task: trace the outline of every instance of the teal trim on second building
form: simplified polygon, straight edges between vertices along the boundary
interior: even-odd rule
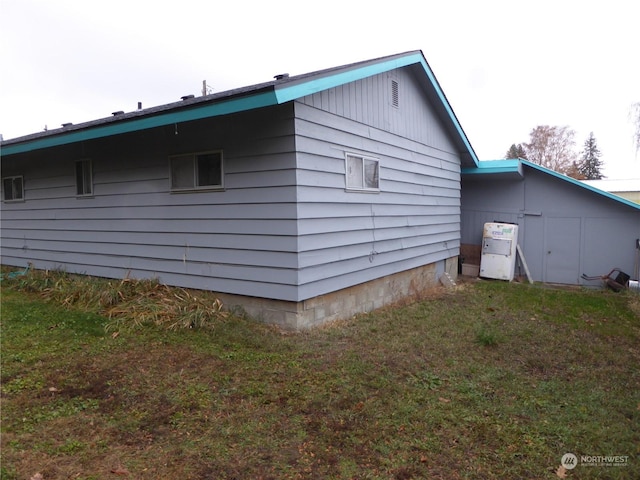
[[[489,174],[493,174],[516,173],[522,176],[522,170],[520,161],[517,159],[506,159],[508,160],[479,161],[477,167],[465,168],[462,169],[462,174],[468,175]]]
[[[526,160],[521,160],[523,164],[553,176],[577,186],[593,192],[605,197],[627,205],[640,211],[640,205],[622,197],[613,194],[584,183],[571,177],[546,168]]]
[[[464,176],[473,177],[481,175],[517,174],[519,177],[523,177],[523,166],[535,169],[549,175],[574,185],[610,199],[640,210],[640,204],[636,203],[624,198],[608,192],[604,191],[568,176],[539,165],[524,159],[506,159],[504,160],[480,161],[477,167],[467,168],[463,168],[461,172]]]

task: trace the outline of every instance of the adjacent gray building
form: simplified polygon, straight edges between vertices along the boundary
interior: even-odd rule
[[[496,221],[519,224],[519,242],[534,281],[552,283],[597,285],[601,282],[583,280],[582,275],[593,276],[606,275],[614,268],[619,268],[633,277],[636,263],[636,243],[640,236],[640,204],[598,189],[525,160],[480,161],[478,166],[463,169],[462,182],[462,243],[466,247],[475,245],[479,252],[484,223]]]
[[[216,291],[227,305],[242,305],[251,315],[292,328],[301,328],[386,305],[436,282],[443,271],[455,276],[460,245],[460,171],[478,166],[477,158],[421,51],[415,51],[297,76],[279,75],[271,82],[200,97],[186,96],[180,102],[132,112],[115,112],[110,117],[4,141],[1,145],[2,175],[2,264],[54,268],[103,277],[158,278],[162,283]]]

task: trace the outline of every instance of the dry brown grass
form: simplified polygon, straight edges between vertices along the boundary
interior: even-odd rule
[[[112,280],[74,275],[58,270],[38,270],[30,269],[26,274],[10,279],[3,280],[5,284],[17,290],[37,294],[46,300],[66,307],[81,309],[94,312],[109,319],[107,330],[138,327],[148,324],[160,325],[172,329],[203,327],[210,326],[227,318],[229,313],[223,309],[223,305],[214,293],[169,286],[161,284],[156,280],[139,280],[128,278],[120,280]]]

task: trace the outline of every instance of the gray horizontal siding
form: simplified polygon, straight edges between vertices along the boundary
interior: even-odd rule
[[[459,239],[455,232],[444,232],[431,235],[414,236],[403,238],[393,238],[384,240],[372,239],[368,242],[337,246],[320,250],[310,250],[300,254],[300,268],[308,274],[305,269],[311,270],[310,267],[318,267],[315,271],[325,268],[333,269],[337,266],[331,264],[338,262],[366,259],[370,263],[391,263],[403,258],[414,257],[439,251],[443,245],[448,249],[459,247]],[[366,268],[372,266],[364,264]]]
[[[220,279],[253,280],[257,278],[262,279],[268,283],[290,285],[296,285],[296,272],[283,266],[271,265],[264,267],[252,265],[240,265],[229,263],[223,263],[227,258],[219,258],[220,264],[211,257],[204,261],[199,262],[187,257],[185,261],[180,258],[168,258],[165,252],[161,257],[151,257],[149,252],[144,252],[145,257],[129,255],[130,251],[136,251],[128,246],[120,255],[114,254],[89,253],[48,250],[27,250],[30,259],[36,266],[48,262],[53,265],[66,269],[73,265],[79,266],[72,272],[94,274],[96,267],[107,267],[119,271],[117,277],[122,277],[134,270],[147,273],[143,277],[160,277],[166,280],[170,279],[172,274],[190,274],[214,277]]]
[[[301,285],[322,281],[329,278],[338,279],[346,274],[353,275],[357,272],[375,270],[371,267],[380,267],[385,265],[392,269],[394,264],[415,260],[414,266],[425,265],[418,262],[423,258],[431,255],[435,257],[442,253],[442,246],[436,243],[426,243],[414,247],[394,248],[382,252],[378,251],[377,244],[375,249],[369,249],[366,256],[360,255],[351,256],[332,262],[317,262],[306,268],[301,269],[300,281]],[[452,238],[456,234],[450,234],[449,257],[457,255],[459,248],[459,240]],[[342,272],[339,263],[348,262],[352,269],[347,272]]]
[[[445,206],[449,205],[460,206],[460,198],[455,196],[435,197],[420,193],[409,194],[398,192],[385,192],[384,196],[386,201],[383,205],[410,206],[421,206],[438,205]],[[338,188],[333,189],[327,203],[333,203],[350,202],[354,204],[374,205],[379,206],[373,197],[381,195],[378,193],[354,192],[346,191],[343,184],[342,189]],[[305,208],[305,204],[314,204],[327,191],[321,186],[302,186],[298,188],[298,197],[300,201],[300,208]],[[428,191],[427,186],[424,191]]]
[[[307,252],[321,252],[325,249],[330,249],[347,245],[370,245],[377,242],[388,240],[398,240],[400,247],[415,240],[422,241],[428,237],[443,232],[455,232],[459,222],[459,217],[455,217],[455,221],[439,223],[434,222],[424,226],[408,225],[394,228],[376,229],[374,238],[371,228],[364,230],[356,230],[329,232],[319,235],[306,235],[300,249],[301,255]]]
[[[150,235],[146,232],[128,232],[126,236],[119,231],[93,231],[83,230],[75,231],[63,229],[59,230],[26,229],[12,228],[3,237],[3,242],[19,241],[19,248],[28,249],[30,240],[43,241],[53,241],[91,243],[99,237],[101,241],[112,245],[116,248],[124,248],[128,245],[176,245],[209,248],[213,246],[217,248],[244,251],[287,252],[296,251],[297,240],[296,236],[274,235],[267,235],[263,233],[230,235],[226,232],[221,234],[190,232],[164,233],[160,235]]]
[[[288,235],[294,235],[297,227],[295,219],[285,220],[262,219],[258,220],[254,219],[249,221],[241,219],[227,220],[201,218],[197,219],[149,219],[143,218],[137,219],[118,219],[114,216],[113,219],[72,221],[57,220],[3,220],[3,229],[20,228],[25,231],[29,225],[38,224],[31,228],[43,230],[58,230],[63,229],[71,231],[90,231],[101,232],[116,228],[126,234],[133,232],[153,234],[176,233],[188,231],[195,231],[233,235],[238,234],[257,234],[265,231]]]
[[[396,203],[390,202],[383,204],[374,204],[369,202],[345,203],[336,202],[333,198],[323,203],[300,203],[298,210],[301,218],[307,219],[338,218],[346,217],[350,218],[359,217],[364,217],[372,219],[379,217],[385,218],[390,217],[398,217],[405,218],[409,217],[430,216],[440,213],[459,212],[459,198],[449,197],[440,202],[434,197],[426,198],[422,195],[411,197],[415,203]],[[379,197],[378,193],[368,197],[366,193],[360,196],[348,191],[344,198],[367,198]],[[395,199],[396,195],[391,194],[386,196],[391,199]],[[445,206],[453,208],[447,209],[440,209]],[[398,193],[398,199],[403,198]],[[419,199],[423,202],[418,203]]]
[[[294,103],[225,117],[173,125],[3,158],[3,174],[24,174],[26,202],[2,205],[2,262],[19,266],[31,261],[44,268],[62,267],[70,271],[108,277],[156,277],[165,283],[237,294],[297,301],[458,255],[460,241],[460,158],[409,68],[391,74],[401,85],[400,109],[389,103],[389,75],[385,74],[312,95]],[[220,149],[224,152],[224,189],[220,191],[171,193],[168,155]],[[358,193],[345,190],[344,152],[360,153],[380,159],[380,193]],[[75,198],[75,161],[87,158],[93,160],[94,194],[91,198]]]
[[[155,189],[149,185],[137,188],[134,183],[124,182],[120,193],[116,191],[106,194],[99,185],[94,188],[95,196],[87,198],[83,197],[75,198],[75,186],[62,189],[53,189],[44,196],[35,194],[26,184],[24,189],[28,191],[28,203],[14,203],[2,211],[24,211],[50,209],[52,205],[52,201],[60,199],[65,201],[56,202],[57,208],[85,208],[89,206],[93,208],[107,208],[123,206],[129,208],[160,205],[189,207],[206,204],[221,205],[250,204],[282,204],[291,203],[295,196],[296,188],[290,185],[282,186],[244,188],[226,189],[223,196],[220,192],[177,193],[168,195],[168,176]]]
[[[330,119],[331,124],[320,124],[337,135],[345,134],[360,138],[351,148],[365,148],[370,152],[385,152],[391,156],[397,156],[394,152],[403,153],[404,160],[414,163],[418,173],[430,171],[441,168],[447,171],[459,172],[460,168],[459,156],[455,150],[453,144],[448,141],[447,137],[442,138],[441,145],[447,143],[446,147],[442,146],[438,148],[433,145],[386,131],[376,129],[369,125],[355,122],[351,119],[335,116],[332,112],[328,112],[311,108],[302,110],[305,103],[297,103],[299,111],[315,111],[318,118]],[[330,156],[336,145],[331,143],[327,143],[325,139],[316,135],[318,128],[318,122],[311,121],[306,123],[298,122],[296,126],[296,145],[299,151],[317,155],[321,157]],[[431,158],[432,162],[424,163],[421,159],[426,156]],[[371,136],[375,133],[375,138]]]
[[[128,258],[163,259],[179,261],[185,264],[189,262],[208,264],[220,264],[250,266],[263,266],[290,269],[297,269],[297,255],[293,252],[271,252],[268,256],[264,254],[265,250],[241,250],[233,248],[213,248],[209,246],[200,247],[187,244],[171,246],[161,245],[135,244],[130,242],[120,245],[107,242],[54,241],[49,239],[43,240],[30,240],[6,238],[2,240],[5,248],[19,249],[30,252],[33,258],[42,258],[48,252],[54,252],[58,255],[93,254],[101,256],[120,257],[125,253]]]
[[[391,227],[400,227],[404,226],[413,227],[429,225],[437,222],[435,217],[440,215],[443,217],[438,224],[453,225],[455,221],[459,220],[459,209],[456,207],[448,207],[448,211],[440,207],[435,207],[434,214],[419,216],[401,215],[384,217],[378,216],[374,218],[368,217],[356,217],[328,218],[300,219],[298,232],[301,237],[313,234],[325,235],[325,233],[338,232],[359,231],[372,232]]]
[[[414,84],[410,75],[400,75],[406,109],[390,107],[386,94],[387,78],[370,79],[354,88],[339,88],[324,95],[315,94],[296,104],[296,130],[298,194],[299,274],[300,298],[304,299],[458,255],[460,244],[460,160],[453,145],[431,113],[419,88]],[[345,183],[345,151],[378,158],[380,162],[380,193],[347,191]],[[366,107],[349,110],[338,105],[356,105],[366,102]],[[375,97],[364,101],[363,93]]]
[[[25,202],[2,205],[2,263],[24,266],[29,261],[42,268],[64,268],[71,271],[109,277],[156,277],[167,283],[246,295],[286,299],[296,299],[297,267],[296,176],[291,105],[219,119],[178,125],[178,136],[171,127],[87,142],[9,158],[4,164],[25,176]],[[222,149],[224,154],[224,191],[170,192],[169,154],[203,151]],[[88,157],[93,161],[94,195],[89,198],[76,198],[75,193],[75,160]]]
[[[246,273],[248,278],[239,279],[216,275],[225,273],[221,270],[216,270],[214,275],[213,270],[205,267],[197,268],[191,268],[187,271],[166,271],[161,268],[151,269],[145,269],[137,268],[137,263],[128,268],[117,266],[112,267],[104,264],[94,264],[74,263],[73,259],[60,259],[63,261],[55,261],[48,258],[37,261],[37,268],[54,269],[63,268],[67,271],[101,277],[121,279],[122,278],[154,278],[165,284],[212,291],[217,292],[252,292],[251,296],[279,299],[295,298],[299,289],[293,284],[286,284],[270,282],[272,269],[254,269]],[[26,265],[24,256],[3,255],[2,260],[4,265],[11,265],[22,266]],[[151,262],[153,267],[162,267],[162,265]],[[259,282],[254,280],[261,275],[263,280]]]
[[[81,199],[76,202],[54,210],[45,208],[43,203],[39,209],[21,208],[3,212],[3,218],[9,222],[13,220],[27,222],[53,219],[62,221],[66,220],[84,222],[80,227],[85,227],[85,221],[138,220],[142,218],[146,220],[174,220],[178,223],[195,219],[214,222],[221,221],[235,221],[249,219],[259,221],[263,219],[276,220],[295,219],[296,207],[294,203],[266,204],[239,204],[205,205],[200,204],[172,205],[164,205],[97,207],[91,199]],[[92,205],[88,210],[82,206]],[[189,194],[193,196],[199,194]]]

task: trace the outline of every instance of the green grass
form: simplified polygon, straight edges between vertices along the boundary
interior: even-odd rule
[[[176,330],[173,322],[136,322],[136,328],[126,328],[125,316],[115,324],[86,306],[81,310],[19,290],[17,283],[2,283],[2,479],[30,479],[37,471],[46,479],[81,478],[117,478],[117,468],[130,473],[125,478],[148,479],[290,479],[307,478],[410,479],[555,478],[562,454],[630,456],[626,467],[579,467],[568,472],[568,478],[640,478],[640,324],[638,295],[482,281],[435,295],[404,307],[389,308],[296,335],[234,316]]]

